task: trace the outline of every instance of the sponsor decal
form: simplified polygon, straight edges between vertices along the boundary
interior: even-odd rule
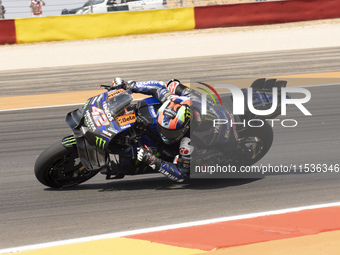
[[[122,129],[120,130],[124,130],[131,127],[131,125],[129,124],[119,127]]]
[[[70,136],[72,137],[68,137],[64,139],[63,139],[62,143],[65,147],[66,146],[76,145],[76,141],[74,136]]]
[[[145,81],[137,82],[138,85],[157,85],[166,86],[164,82],[160,81],[152,80],[148,81]]]
[[[130,113],[132,114],[127,114],[120,116],[116,118],[115,118],[119,125],[120,126],[122,127],[126,125],[134,123],[136,120],[136,118],[135,113]]]
[[[108,100],[114,97],[123,92],[124,92],[124,89],[118,89],[120,90],[116,90],[107,94],[107,98]]]
[[[87,127],[91,128],[92,131],[95,131],[96,129],[96,127],[91,117],[90,111],[88,110],[86,111],[85,120]]]
[[[114,134],[120,133],[119,132],[119,131],[115,129],[114,129],[111,127],[109,127],[108,130],[109,131],[113,133]]]
[[[191,109],[187,107],[185,112],[185,116],[186,118],[190,118],[191,116]]]
[[[96,136],[96,146],[99,148],[104,150],[106,142],[106,140],[102,138]]]
[[[110,111],[109,110],[106,100],[105,102],[104,100],[103,104],[103,108],[106,115],[109,120],[109,121],[113,121],[113,118]]]
[[[105,130],[103,130],[102,133],[102,135],[110,139],[112,137],[112,133],[109,132]]]
[[[165,169],[162,167],[159,169],[159,172],[163,174],[168,178],[172,180],[177,181],[178,179],[178,178],[170,173]]]

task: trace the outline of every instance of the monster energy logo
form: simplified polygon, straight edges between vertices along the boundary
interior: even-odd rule
[[[96,145],[99,149],[100,148],[104,150],[105,144],[106,144],[106,140],[102,138],[96,136]]]
[[[191,109],[189,108],[187,108],[185,114],[186,117],[189,118],[190,118],[191,114]]]
[[[62,142],[63,145],[66,146],[76,145],[76,141],[74,137],[75,136],[71,136],[71,137],[64,138]]]

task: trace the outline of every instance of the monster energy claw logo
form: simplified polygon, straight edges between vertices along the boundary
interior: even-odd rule
[[[102,138],[96,136],[96,145],[97,147],[102,149],[104,150],[106,142],[106,140]]]
[[[190,108],[187,108],[185,114],[186,117],[189,118],[190,118],[191,114],[191,112]]]
[[[71,137],[64,138],[62,142],[63,145],[66,146],[76,145],[76,141],[74,137],[75,136],[71,136]]]

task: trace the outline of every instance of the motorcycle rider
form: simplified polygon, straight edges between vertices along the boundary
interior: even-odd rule
[[[235,127],[231,127],[228,125],[222,125],[212,130],[212,119],[224,119],[233,120],[233,116],[225,109],[217,109],[208,104],[207,109],[208,114],[204,116],[201,115],[201,98],[199,93],[181,84],[179,80],[173,79],[169,81],[167,85],[161,81],[130,81],[126,82],[118,77],[113,80],[111,88],[115,89],[119,88],[128,89],[135,93],[140,93],[153,96],[162,104],[157,113],[157,129],[162,139],[165,144],[179,144],[179,154],[175,157],[173,162],[167,162],[155,156],[152,151],[146,146],[137,148],[138,151],[137,156],[138,160],[147,163],[149,166],[163,174],[170,179],[176,181],[180,182],[189,176],[191,156],[195,148],[191,144],[189,128],[193,126],[195,131],[192,133],[202,146],[206,148],[214,144],[218,146],[228,147],[232,149],[236,146],[237,134]]]

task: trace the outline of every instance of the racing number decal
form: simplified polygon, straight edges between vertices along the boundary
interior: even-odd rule
[[[104,125],[105,126],[110,124],[110,123],[105,114],[103,110],[94,106],[92,106],[92,111],[91,113],[94,121],[97,126],[99,127]]]

